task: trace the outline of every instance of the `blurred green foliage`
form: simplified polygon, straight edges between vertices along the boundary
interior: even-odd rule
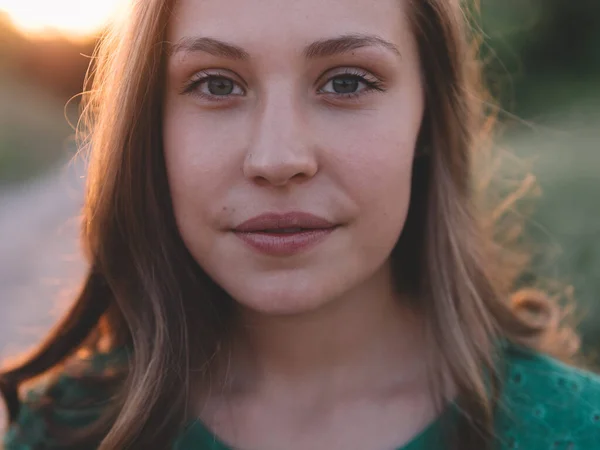
[[[526,203],[533,208],[533,214],[529,214],[524,239],[532,250],[533,259],[530,271],[525,281],[549,290],[552,295],[571,286],[574,290],[562,299],[574,299],[577,303],[575,319],[582,332],[584,348],[589,352],[594,352],[595,364],[600,368],[600,222],[600,203],[597,196],[600,191],[600,130],[597,126],[600,121],[600,103],[581,106],[572,111],[563,112],[558,120],[530,129],[523,128],[504,137],[501,145],[518,158],[517,170],[512,170],[509,163],[506,172],[511,178],[522,178],[518,173],[528,172],[534,174],[541,190],[539,198],[535,196]]]
[[[94,42],[71,42],[64,38],[32,39],[22,35],[0,11],[0,189],[6,184],[24,181],[39,174],[68,157],[74,150],[73,142],[74,132],[67,119],[73,124],[77,119],[77,101],[66,106],[70,98],[80,92],[89,59],[81,53],[91,54]]]
[[[36,85],[24,83],[13,75],[0,69],[0,126],[0,190],[4,184],[18,182],[39,174],[65,157],[73,147],[70,136],[74,133],[66,121],[64,106],[59,98]]]
[[[526,230],[526,238],[535,249],[529,282],[553,281],[560,285],[574,287],[573,296],[578,304],[576,319],[579,319],[585,350],[595,354],[596,364],[600,363],[600,327],[598,321],[600,317],[600,210],[597,195],[600,190],[600,42],[600,0],[480,0],[480,23],[483,39],[481,52],[485,65],[487,86],[503,110],[498,114],[508,132],[502,144],[524,161],[528,161],[528,170],[535,175],[541,189],[541,197],[537,199]]]
[[[528,118],[542,116],[549,110],[561,109],[588,95],[597,95],[600,88],[600,0],[480,0],[480,12],[479,21],[484,37],[482,55],[486,63],[488,86],[504,108],[522,117]]]

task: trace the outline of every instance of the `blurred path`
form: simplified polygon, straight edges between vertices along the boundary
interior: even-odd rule
[[[69,304],[73,293],[77,288],[85,269],[78,243],[79,229],[78,217],[82,203],[84,166],[80,159],[52,172],[30,184],[0,192],[0,362],[8,357],[13,357],[39,342]]]

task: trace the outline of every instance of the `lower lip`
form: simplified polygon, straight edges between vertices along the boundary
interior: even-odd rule
[[[285,233],[239,232],[235,232],[235,235],[253,249],[261,253],[273,256],[290,256],[307,250],[313,247],[322,241],[334,231],[337,227],[323,229],[315,229],[292,233]]]

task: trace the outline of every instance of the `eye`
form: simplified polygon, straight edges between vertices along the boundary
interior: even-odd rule
[[[242,96],[246,94],[244,88],[230,77],[220,73],[213,73],[205,71],[201,71],[194,75],[185,85],[182,94],[188,94],[195,95],[204,99],[212,101],[218,101],[230,99],[236,96]],[[339,98],[354,98],[372,91],[384,91],[383,84],[380,80],[371,74],[365,71],[357,69],[345,69],[343,73],[338,74],[332,77],[317,91],[322,94]]]
[[[226,78],[218,77],[210,77],[203,83],[207,90],[210,95],[214,95],[219,96],[232,94],[236,88],[235,83],[231,80]]]
[[[219,73],[210,73],[202,71],[194,75],[190,81],[185,85],[182,93],[196,95],[205,99],[218,101],[227,99],[234,96],[240,96],[245,94],[244,89],[236,82],[230,78]]]
[[[344,73],[333,76],[327,81],[323,87],[319,89],[319,93],[329,95],[333,95],[339,97],[355,97],[371,91],[384,91],[383,85],[381,81],[372,75],[365,71],[354,69],[347,69]]]

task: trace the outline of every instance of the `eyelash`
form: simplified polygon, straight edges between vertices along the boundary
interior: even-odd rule
[[[322,94],[344,99],[356,99],[364,94],[374,91],[381,92],[385,91],[383,83],[372,75],[365,71],[360,69],[345,69],[345,71],[329,78],[323,86],[325,86],[333,80],[339,78],[350,78],[364,84],[366,87],[357,92],[347,93],[332,93],[328,92]],[[206,94],[198,89],[202,84],[214,79],[225,79],[231,81],[238,86],[239,84],[226,75],[218,72],[201,71],[194,75],[185,85],[181,93],[196,96],[211,101],[224,101],[229,100],[233,97],[240,96],[239,94],[217,95]]]

